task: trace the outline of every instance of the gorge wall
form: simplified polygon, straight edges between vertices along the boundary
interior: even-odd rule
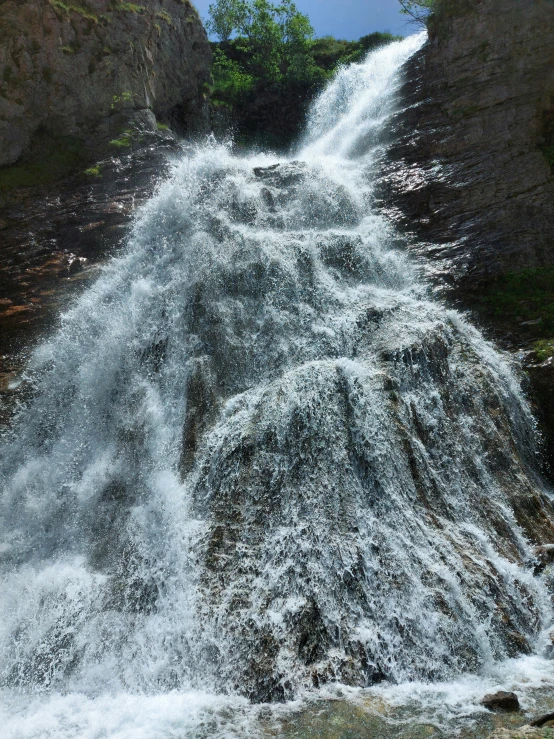
[[[401,220],[416,232],[424,244],[425,253],[440,260],[451,281],[463,281],[466,290],[482,279],[506,270],[553,264],[554,180],[552,176],[554,129],[554,4],[551,0],[444,0],[441,11],[430,25],[429,42],[409,61],[403,95],[410,108],[397,119],[387,178],[388,189],[394,193]]]
[[[151,195],[159,179],[167,176],[168,160],[182,150],[175,134],[188,134],[207,129],[208,119],[204,86],[210,75],[211,51],[198,14],[188,0],[144,0],[139,4],[100,0],[0,0],[0,400],[0,426],[7,421],[21,388],[15,378],[33,342],[50,329],[71,298],[96,276],[95,266],[122,245],[133,210]],[[158,126],[156,118],[170,126]]]
[[[53,136],[75,136],[89,141],[113,138],[129,113],[141,109],[151,109],[156,116],[178,125],[184,131],[207,126],[207,105],[204,99],[203,86],[208,79],[211,54],[206,35],[196,10],[188,0],[141,0],[141,5],[111,0],[83,0],[75,3],[59,0],[1,0],[0,5],[0,166],[12,164],[30,149],[37,133]]]
[[[472,310],[475,319],[506,348],[519,352],[530,380],[530,392],[543,425],[550,467],[554,456],[554,181],[554,1],[544,0],[442,0],[429,24],[429,40],[405,67],[405,81],[401,93],[406,108],[396,116],[384,165],[381,193],[383,206],[413,237],[412,246],[439,289],[457,304]]]

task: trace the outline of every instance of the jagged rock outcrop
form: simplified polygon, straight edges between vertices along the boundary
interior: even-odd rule
[[[478,289],[479,280],[506,270],[554,264],[554,180],[551,167],[554,161],[554,4],[549,0],[444,0],[437,18],[430,26],[430,41],[408,62],[402,95],[408,107],[397,119],[385,175],[387,196],[393,195],[399,219],[409,228],[415,230],[425,255],[433,257],[433,268],[449,282],[463,282],[464,290]]]
[[[108,0],[0,0],[0,166],[11,164],[29,150],[37,133],[53,136],[73,136],[87,140],[108,138],[119,132],[130,112],[150,108],[156,116],[188,131],[207,124],[207,111],[202,87],[208,79],[211,54],[205,32],[196,10],[188,0],[143,0],[138,4]]]

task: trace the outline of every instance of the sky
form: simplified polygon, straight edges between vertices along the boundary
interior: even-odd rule
[[[343,39],[352,40],[376,31],[386,31],[400,35],[407,35],[413,33],[416,29],[406,24],[406,18],[399,13],[399,0],[296,0],[297,9],[308,15],[318,37],[328,35]],[[206,19],[209,15],[208,6],[216,0],[193,0],[202,18]]]

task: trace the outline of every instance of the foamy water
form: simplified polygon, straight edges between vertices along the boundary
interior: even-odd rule
[[[374,721],[374,735],[411,722],[454,734],[482,713],[477,700],[493,688],[517,689],[529,710],[554,677],[547,659],[551,606],[546,582],[533,576],[533,549],[515,514],[521,495],[552,496],[534,472],[534,421],[509,363],[462,317],[429,299],[391,224],[372,209],[374,163],[396,101],[403,63],[423,44],[421,35],[377,50],[363,63],[342,69],[314,105],[304,140],[295,155],[278,161],[272,153],[238,157],[212,138],[186,155],[138,215],[125,253],[107,266],[99,280],[62,316],[60,332],[36,351],[27,369],[36,397],[20,414],[2,457],[2,549],[4,596],[0,605],[0,647],[4,705],[3,730],[7,737],[236,737],[295,736],[295,721],[309,737],[310,718],[335,705],[342,721]]]

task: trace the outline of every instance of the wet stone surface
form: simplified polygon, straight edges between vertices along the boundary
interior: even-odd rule
[[[0,202],[0,425],[4,425],[10,417],[15,399],[22,393],[18,377],[22,366],[36,340],[57,325],[57,317],[97,274],[100,264],[122,247],[133,214],[138,206],[150,197],[156,185],[169,170],[171,158],[182,150],[170,131],[142,132],[140,139],[115,156],[107,157],[92,168],[56,183],[34,188],[18,188]]]

